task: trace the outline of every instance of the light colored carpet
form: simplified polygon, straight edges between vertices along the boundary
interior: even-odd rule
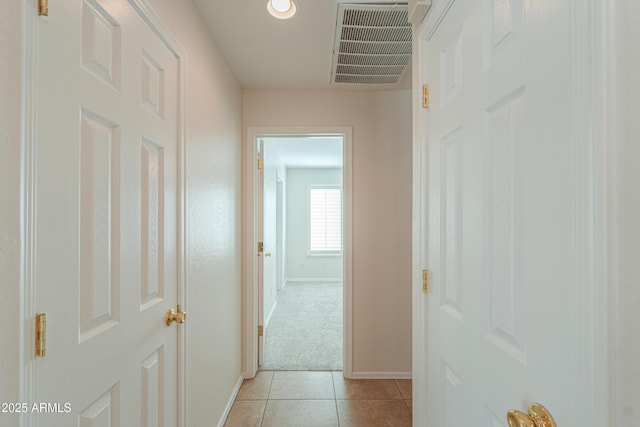
[[[265,351],[262,369],[275,370],[342,370],[343,350],[343,290],[341,282],[311,282],[297,283],[287,284],[284,290],[278,292],[276,309],[268,325],[265,335]]]

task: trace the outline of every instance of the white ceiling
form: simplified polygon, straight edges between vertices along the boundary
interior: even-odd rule
[[[273,153],[277,158],[272,160],[280,160],[287,168],[309,168],[313,167],[318,168],[342,168],[342,137],[271,137],[263,138],[265,145],[266,156]],[[265,162],[270,160],[265,157]]]
[[[273,17],[266,10],[266,0],[194,0],[222,52],[228,61],[241,86],[246,89],[324,89],[332,87],[330,83],[335,31],[338,3],[395,3],[388,0],[295,0],[298,10],[297,14],[289,20],[280,20]],[[407,87],[410,82],[410,73],[406,74],[402,87]]]

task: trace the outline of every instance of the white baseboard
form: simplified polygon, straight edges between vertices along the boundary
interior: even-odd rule
[[[264,329],[267,330],[269,323],[274,313],[277,306],[277,301],[275,301],[272,307],[265,320]]]
[[[315,277],[317,278],[287,278],[285,281],[285,286],[290,282],[342,282],[343,278],[342,277],[334,278],[319,278]]]
[[[412,372],[373,372],[353,371],[350,379],[412,379]]]
[[[245,378],[244,379],[244,372],[239,378],[229,399],[225,408],[225,410],[217,426],[219,427],[223,427],[228,417],[236,398],[242,384]]]

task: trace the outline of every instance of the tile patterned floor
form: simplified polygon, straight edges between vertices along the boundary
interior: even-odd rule
[[[244,381],[224,427],[411,427],[411,380],[348,380],[343,378],[342,372],[314,371],[259,371],[254,379]]]

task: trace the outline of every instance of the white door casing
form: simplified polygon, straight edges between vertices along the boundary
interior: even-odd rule
[[[24,425],[121,425],[168,426],[185,424],[184,377],[184,327],[166,326],[164,312],[180,303],[185,307],[183,252],[184,168],[183,164],[184,76],[183,52],[144,0],[118,1],[79,0],[50,4],[48,17],[27,17],[27,71],[36,77],[27,95],[27,121],[35,126],[26,139],[25,185],[27,236],[25,287],[25,336],[33,337],[33,314],[47,312],[47,353],[45,358],[33,359],[33,339],[25,340],[24,384],[22,394],[25,402],[58,404],[62,411],[43,413],[31,411],[23,416]]]
[[[528,405],[537,401],[549,407],[559,425],[606,426],[607,407],[606,376],[607,371],[604,266],[603,164],[602,111],[594,107],[601,98],[601,31],[599,21],[601,2],[525,2],[521,0],[443,0],[435,4],[422,27],[416,31],[415,89],[428,82],[430,91],[429,110],[415,110],[414,161],[414,229],[418,236],[414,241],[414,280],[418,283],[422,267],[431,269],[429,295],[414,290],[414,425],[450,427],[468,425],[506,426],[507,409],[526,411]]]
[[[352,129],[348,127],[309,127],[277,128],[273,127],[255,128],[248,128],[245,143],[245,186],[245,244],[244,305],[245,309],[244,353],[243,368],[246,378],[252,378],[257,374],[259,341],[257,334],[257,326],[261,318],[262,303],[261,288],[258,274],[261,268],[255,250],[256,243],[259,239],[259,222],[263,217],[257,203],[261,198],[258,193],[262,187],[262,183],[258,181],[259,177],[257,163],[259,149],[258,141],[263,137],[314,135],[323,136],[343,136],[343,306],[344,325],[343,329],[344,347],[343,373],[348,379],[352,372],[352,313],[351,309],[352,293],[352,141]]]

